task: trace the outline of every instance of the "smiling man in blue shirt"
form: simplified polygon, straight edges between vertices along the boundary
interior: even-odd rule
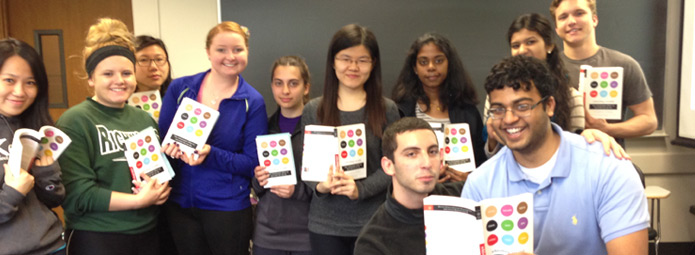
[[[582,137],[562,130],[550,121],[556,103],[552,91],[557,86],[545,63],[531,57],[515,56],[504,60],[493,67],[484,84],[490,98],[490,117],[493,121],[493,129],[506,147],[470,175],[461,196],[478,201],[489,198],[504,197],[525,193],[534,193],[534,254],[647,254],[648,244],[647,238],[648,214],[646,198],[638,175],[631,162],[605,155],[600,144],[587,144]]]

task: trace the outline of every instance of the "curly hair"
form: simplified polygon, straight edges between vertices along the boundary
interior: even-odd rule
[[[509,57],[494,65],[485,80],[485,89],[488,94],[495,90],[509,87],[517,90],[521,89],[525,91],[530,91],[533,85],[539,91],[541,98],[553,95],[557,86],[557,80],[551,73],[546,63],[543,61],[533,57],[518,55],[517,56]]]

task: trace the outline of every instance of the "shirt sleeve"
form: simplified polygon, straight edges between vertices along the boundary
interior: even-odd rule
[[[9,186],[4,182],[5,172],[3,167],[3,171],[0,171],[0,225],[11,220],[16,213],[18,209],[18,205],[22,202],[25,197],[20,192]]]
[[[601,236],[606,243],[616,238],[647,228],[649,218],[646,197],[638,175],[630,160],[614,160],[612,165],[601,171],[601,184],[598,189],[597,204],[598,221],[601,232]]]
[[[254,98],[249,100],[249,110],[247,114],[247,119],[242,130],[244,142],[242,152],[235,152],[229,151],[213,146],[212,146],[209,154],[203,164],[206,168],[219,169],[228,171],[235,175],[245,176],[250,179],[254,177],[253,168],[258,165],[257,151],[255,138],[259,135],[267,134],[267,115],[263,99]]]
[[[48,207],[53,208],[61,205],[65,197],[65,188],[61,181],[61,170],[58,162],[54,160],[53,164],[46,166],[36,166],[32,167],[32,174],[35,178],[35,185],[33,190],[36,192],[38,199]]]
[[[625,58],[626,63],[624,65],[624,87],[623,89],[625,97],[623,100],[625,104],[623,107],[627,107],[633,105],[639,104],[652,97],[652,94],[646,80],[645,76],[641,67],[638,62],[631,57],[625,54],[626,60]]]
[[[63,181],[67,192],[63,206],[66,211],[71,211],[78,214],[93,211],[108,211],[112,191],[99,186],[97,182],[98,177],[95,172],[90,166],[91,161],[89,155],[99,150],[94,148],[88,148],[92,141],[87,141],[85,134],[87,130],[76,131],[66,125],[69,124],[74,125],[76,121],[61,119],[55,124],[72,139],[72,143],[63,153],[59,159],[59,162],[62,167]]]

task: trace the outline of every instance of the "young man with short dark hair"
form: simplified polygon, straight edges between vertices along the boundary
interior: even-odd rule
[[[436,136],[430,125],[426,121],[412,117],[407,117],[393,123],[383,132],[382,145],[383,156],[381,160],[381,165],[386,174],[392,176],[392,185],[388,190],[388,195],[387,199],[363,228],[356,242],[354,254],[425,254],[425,241],[423,207],[423,199],[431,194],[459,196],[463,182],[458,182],[442,184],[437,183],[442,162]]]

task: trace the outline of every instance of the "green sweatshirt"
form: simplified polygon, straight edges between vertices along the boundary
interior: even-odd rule
[[[124,156],[124,141],[147,127],[157,128],[155,121],[145,112],[128,105],[120,109],[107,107],[89,99],[71,108],[63,114],[55,125],[64,132],[72,139],[72,143],[58,160],[63,171],[63,180],[66,190],[66,198],[63,204],[67,229],[72,229],[103,232],[114,232],[128,234],[142,233],[155,227],[158,210],[156,206],[151,206],[143,209],[120,211],[108,211],[112,191],[131,193],[132,180],[127,162]]]

